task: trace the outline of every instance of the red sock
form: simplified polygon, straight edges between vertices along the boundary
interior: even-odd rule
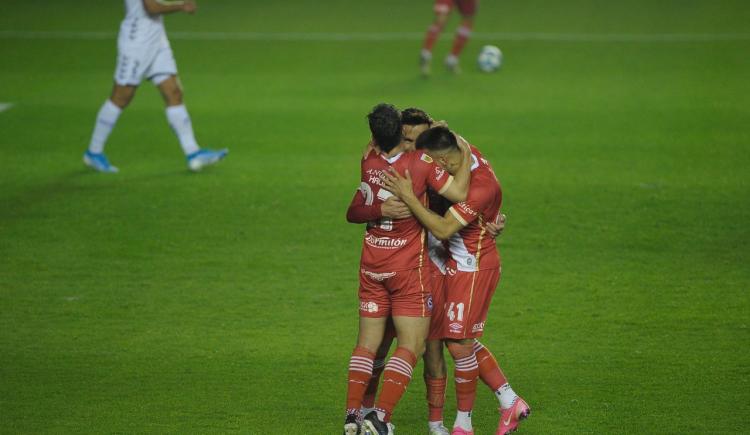
[[[482,380],[488,387],[496,392],[499,388],[507,383],[507,379],[498,364],[493,354],[477,340],[473,346],[479,367],[479,375]]]
[[[471,34],[471,27],[464,24],[458,28],[454,40],[451,52],[452,55],[458,57],[468,41]]]
[[[429,411],[428,421],[443,421],[443,411],[445,399],[446,385],[446,378],[435,378],[425,375],[424,377],[426,388],[426,393]]]
[[[463,345],[450,343],[448,348],[455,361],[455,368],[454,372],[457,403],[457,411],[468,412],[472,410],[476,394],[476,390],[477,378],[479,374],[479,369],[476,358],[471,345]]]
[[[442,26],[433,23],[428,29],[424,40],[423,49],[431,52],[442,30]]]
[[[359,412],[362,402],[363,396],[371,377],[373,369],[373,362],[375,354],[365,348],[357,346],[352,353],[349,366],[346,410],[347,414],[354,414]]]
[[[375,359],[373,366],[372,374],[367,388],[364,394],[362,402],[362,406],[366,408],[374,408],[375,398],[376,394],[379,384],[381,375],[384,369],[385,363],[384,359]]]
[[[376,409],[384,414],[383,421],[388,422],[395,407],[403,395],[411,379],[413,369],[416,364],[416,355],[406,348],[398,347],[388,361],[385,367],[383,379],[383,384],[380,395],[376,404]]]

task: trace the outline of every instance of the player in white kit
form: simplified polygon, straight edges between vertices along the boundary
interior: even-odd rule
[[[176,1],[154,0],[125,0],[126,15],[121,24],[118,40],[118,55],[113,87],[111,95],[100,108],[90,144],[83,158],[85,164],[100,172],[118,172],[117,168],[110,164],[103,152],[105,143],[122,111],[134,97],[137,87],[145,77],[157,86],[165,101],[167,121],[177,136],[187,160],[188,168],[195,171],[217,162],[226,156],[228,149],[217,150],[201,149],[194,136],[190,117],[183,102],[183,93],[177,74],[176,64],[164,27],[162,15],[177,12],[195,13],[196,5],[193,0]]]

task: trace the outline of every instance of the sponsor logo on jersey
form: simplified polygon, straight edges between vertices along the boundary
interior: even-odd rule
[[[450,332],[456,333],[461,332],[462,328],[463,330],[463,326],[461,323],[453,322],[455,323],[450,323],[449,326]]]
[[[407,244],[408,240],[406,239],[399,238],[381,237],[377,237],[371,234],[367,234],[365,238],[365,242],[372,247],[386,249],[398,249],[403,247]]]
[[[472,209],[469,205],[464,202],[461,202],[456,204],[461,210],[464,213],[472,216],[476,216],[478,213]]]
[[[388,272],[380,273],[372,272],[364,269],[360,269],[363,274],[376,281],[381,282],[396,275],[396,272]]]
[[[474,324],[472,327],[472,333],[483,331],[485,323],[483,320],[482,322]]]
[[[439,180],[445,175],[446,171],[442,168],[438,166],[435,167],[436,179]]]
[[[448,266],[446,266],[446,274],[450,276],[455,276],[457,272],[457,270]]]
[[[366,301],[361,301],[360,304],[360,310],[363,311],[371,313],[376,313],[378,310],[378,304],[374,302],[370,301],[364,302]]]

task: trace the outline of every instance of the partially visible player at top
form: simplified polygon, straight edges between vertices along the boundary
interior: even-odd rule
[[[430,320],[431,306],[431,289],[427,265],[425,231],[416,219],[408,217],[404,219],[383,218],[368,224],[363,241],[359,279],[359,329],[356,346],[350,357],[344,435],[354,435],[360,432],[358,417],[365,391],[372,375],[375,356],[382,341],[387,321],[390,316],[395,327],[398,346],[384,367],[382,387],[375,403],[375,410],[365,416],[363,426],[376,435],[392,435],[391,416],[411,380],[416,361],[423,353]],[[381,104],[376,106],[368,116],[374,147],[366,153],[361,163],[360,193],[356,201],[362,201],[366,205],[381,204],[391,195],[383,186],[383,176],[389,168],[402,173],[410,173],[413,184],[411,188],[421,201],[426,201],[426,192],[428,187],[453,201],[465,200],[468,189],[469,165],[458,166],[452,175],[438,166],[423,152],[405,152],[402,137],[401,113],[392,105]],[[468,148],[461,152],[469,153]]]
[[[435,14],[435,19],[428,29],[425,38],[422,50],[420,56],[420,66],[422,74],[426,76],[430,75],[431,71],[432,52],[434,45],[447,22],[450,13],[452,9],[457,8],[461,16],[461,21],[456,33],[450,53],[445,59],[445,65],[448,70],[454,73],[460,73],[459,59],[460,55],[470,36],[472,31],[474,18],[477,8],[479,0],[435,0],[434,10]]]
[[[450,206],[443,216],[430,211],[414,194],[409,172],[403,175],[391,170],[386,174],[385,187],[403,201],[422,224],[438,239],[447,241],[450,258],[445,265],[444,311],[437,310],[433,322],[440,322],[441,335],[455,362],[455,381],[457,404],[457,416],[451,435],[474,435],[471,418],[476,392],[476,381],[482,371],[480,364],[491,355],[476,339],[483,335],[489,307],[500,277],[500,259],[494,238],[488,236],[486,223],[499,220],[503,192],[489,163],[474,147],[468,157],[459,147],[460,140],[446,127],[434,127],[421,134],[417,140],[417,149],[422,149],[443,168],[450,173],[466,165],[469,158],[471,174],[467,199]],[[493,367],[491,378],[483,379],[495,390],[501,405],[501,413],[496,435],[504,435],[515,430],[520,422],[530,414],[530,407],[512,389],[496,362],[487,360]]]
[[[183,91],[177,75],[176,65],[163,23],[163,15],[176,12],[192,14],[196,11],[196,3],[192,0],[177,1],[155,0],[125,0],[126,15],[121,24],[118,39],[118,53],[113,88],[110,96],[101,107],[98,113],[95,126],[89,146],[83,157],[84,163],[97,171],[108,173],[118,172],[118,168],[112,165],[103,152],[105,144],[121,113],[134,97],[137,88],[143,79],[148,79],[157,86],[166,104],[166,119],[177,137],[184,152],[189,170],[198,171],[206,166],[214,164],[226,156],[228,149],[217,150],[201,149],[195,138],[190,117],[183,101]]]

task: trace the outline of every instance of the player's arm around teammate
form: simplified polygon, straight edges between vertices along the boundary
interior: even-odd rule
[[[434,236],[440,240],[447,240],[454,234],[460,230],[464,225],[460,222],[448,211],[443,217],[435,213],[424,206],[414,194],[411,187],[412,180],[408,172],[403,176],[392,170],[385,174],[385,184],[389,191],[399,198],[408,206],[415,216]]]

